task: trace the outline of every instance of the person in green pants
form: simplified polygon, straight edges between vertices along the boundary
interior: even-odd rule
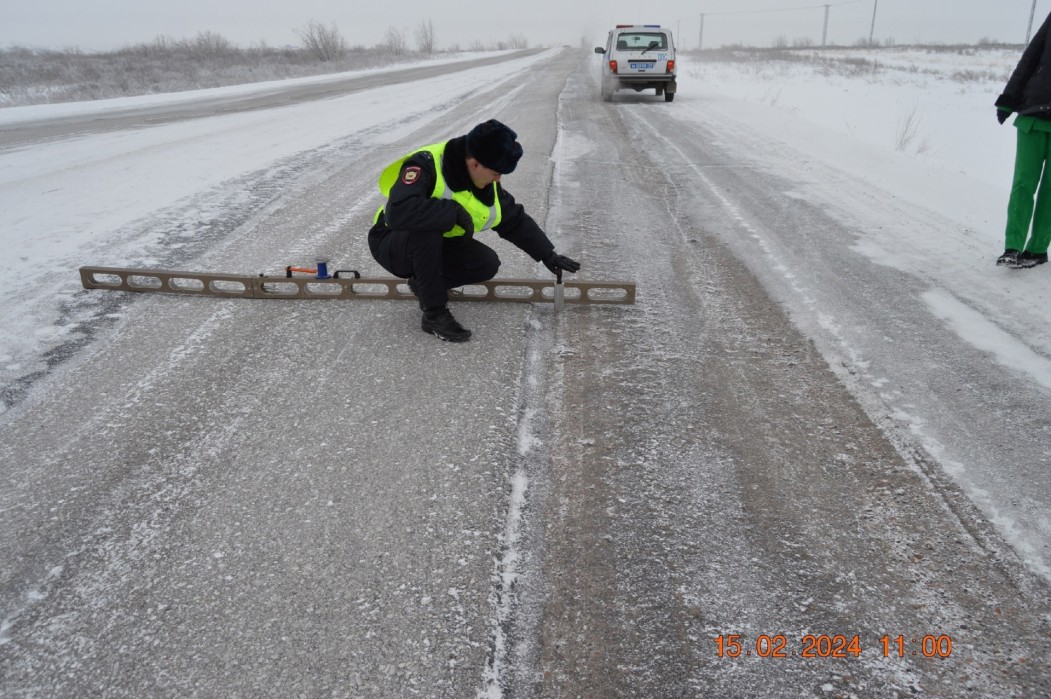
[[[1017,132],[1017,141],[1014,176],[1008,206],[1004,253],[996,261],[996,265],[1012,268],[1030,268],[1047,262],[1047,252],[1051,239],[1051,186],[1045,173],[1045,164],[1051,160],[1051,42],[1047,41],[1051,19],[1050,13],[1023,53],[1004,90],[995,103],[999,123],[1003,124],[1013,111],[1019,113],[1014,122]]]

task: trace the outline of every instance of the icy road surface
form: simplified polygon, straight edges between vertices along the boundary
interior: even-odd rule
[[[686,696],[1033,697],[1051,694],[1051,611],[1040,539],[1022,530],[1048,511],[1047,481],[1026,472],[1047,460],[1037,445],[1003,459],[995,440],[1006,422],[1051,415],[1047,392],[1024,384],[923,309],[922,294],[941,293],[852,249],[858,216],[941,222],[914,204],[886,200],[840,173],[801,167],[798,154],[688,104],[620,93],[612,105],[598,100],[591,56],[567,49],[289,106],[184,120],[123,132],[51,137],[0,153],[0,173],[25,197],[59,181],[70,191],[64,205],[41,215],[73,228],[78,214],[105,222],[54,262],[68,276],[49,310],[27,291],[18,304],[44,331],[7,345],[5,412],[0,418],[0,694],[7,696],[540,696]],[[379,168],[413,146],[451,137],[490,116],[514,125],[527,154],[506,185],[591,279],[635,278],[640,288],[636,307],[571,307],[557,317],[548,306],[461,304],[454,311],[475,336],[465,345],[445,345],[420,331],[413,302],[258,302],[78,291],[77,263],[254,273],[324,256],[377,275],[365,245]],[[548,274],[494,237],[506,277]],[[86,177],[105,185],[91,202],[71,193]],[[924,449],[909,426],[925,418]],[[24,284],[43,293],[49,279]]]

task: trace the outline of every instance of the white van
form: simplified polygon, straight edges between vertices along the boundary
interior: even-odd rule
[[[675,50],[671,31],[656,25],[617,25],[609,32],[606,47],[595,47],[595,53],[604,55],[602,70],[602,95],[604,100],[611,101],[614,91],[621,89],[632,89],[638,92],[647,89],[655,89],[658,96],[663,95],[667,103],[672,101],[677,88]]]

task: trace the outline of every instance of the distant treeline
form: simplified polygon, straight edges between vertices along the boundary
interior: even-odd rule
[[[45,50],[16,47],[0,49],[0,107],[92,100],[190,90],[387,66],[436,54],[438,45],[431,20],[424,20],[415,30],[412,43],[403,31],[391,27],[382,41],[373,47],[349,46],[335,26],[312,23],[297,32],[301,46],[270,47],[263,44],[243,49],[217,33],[203,32],[188,40],[159,37],[152,42],[132,45],[110,52],[84,52],[77,49]],[[528,41],[515,34],[507,41],[486,45],[476,42],[467,51],[528,49]],[[460,46],[450,46],[444,52],[461,52]]]
[[[432,21],[424,19],[410,36],[392,26],[379,43],[371,47],[349,46],[336,27],[313,22],[296,32],[301,41],[299,46],[272,47],[262,44],[243,49],[214,32],[202,32],[189,39],[159,37],[152,42],[132,45],[110,52],[84,52],[76,49],[44,50],[16,47],[0,49],[0,107],[93,100],[117,97],[166,93],[388,66],[440,53]],[[771,56],[790,61],[793,50],[906,48],[936,52],[960,52],[999,48],[1021,51],[1023,46],[984,40],[975,45],[898,46],[891,39],[874,46],[861,39],[851,47],[835,46],[817,47],[805,39],[791,42],[779,37],[770,48],[731,46],[685,52],[702,60],[769,60]],[[521,35],[511,35],[508,40],[485,45],[478,41],[465,49],[455,45],[444,48],[441,53],[529,48],[529,42]],[[873,67],[875,63],[859,61],[855,71]],[[582,37],[581,46],[590,47],[588,40]]]

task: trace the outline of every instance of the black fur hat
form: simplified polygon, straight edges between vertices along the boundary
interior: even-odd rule
[[[479,161],[482,165],[499,173],[506,174],[513,172],[523,153],[523,147],[516,141],[517,133],[497,120],[490,120],[476,126],[467,134],[466,141],[468,155]]]

